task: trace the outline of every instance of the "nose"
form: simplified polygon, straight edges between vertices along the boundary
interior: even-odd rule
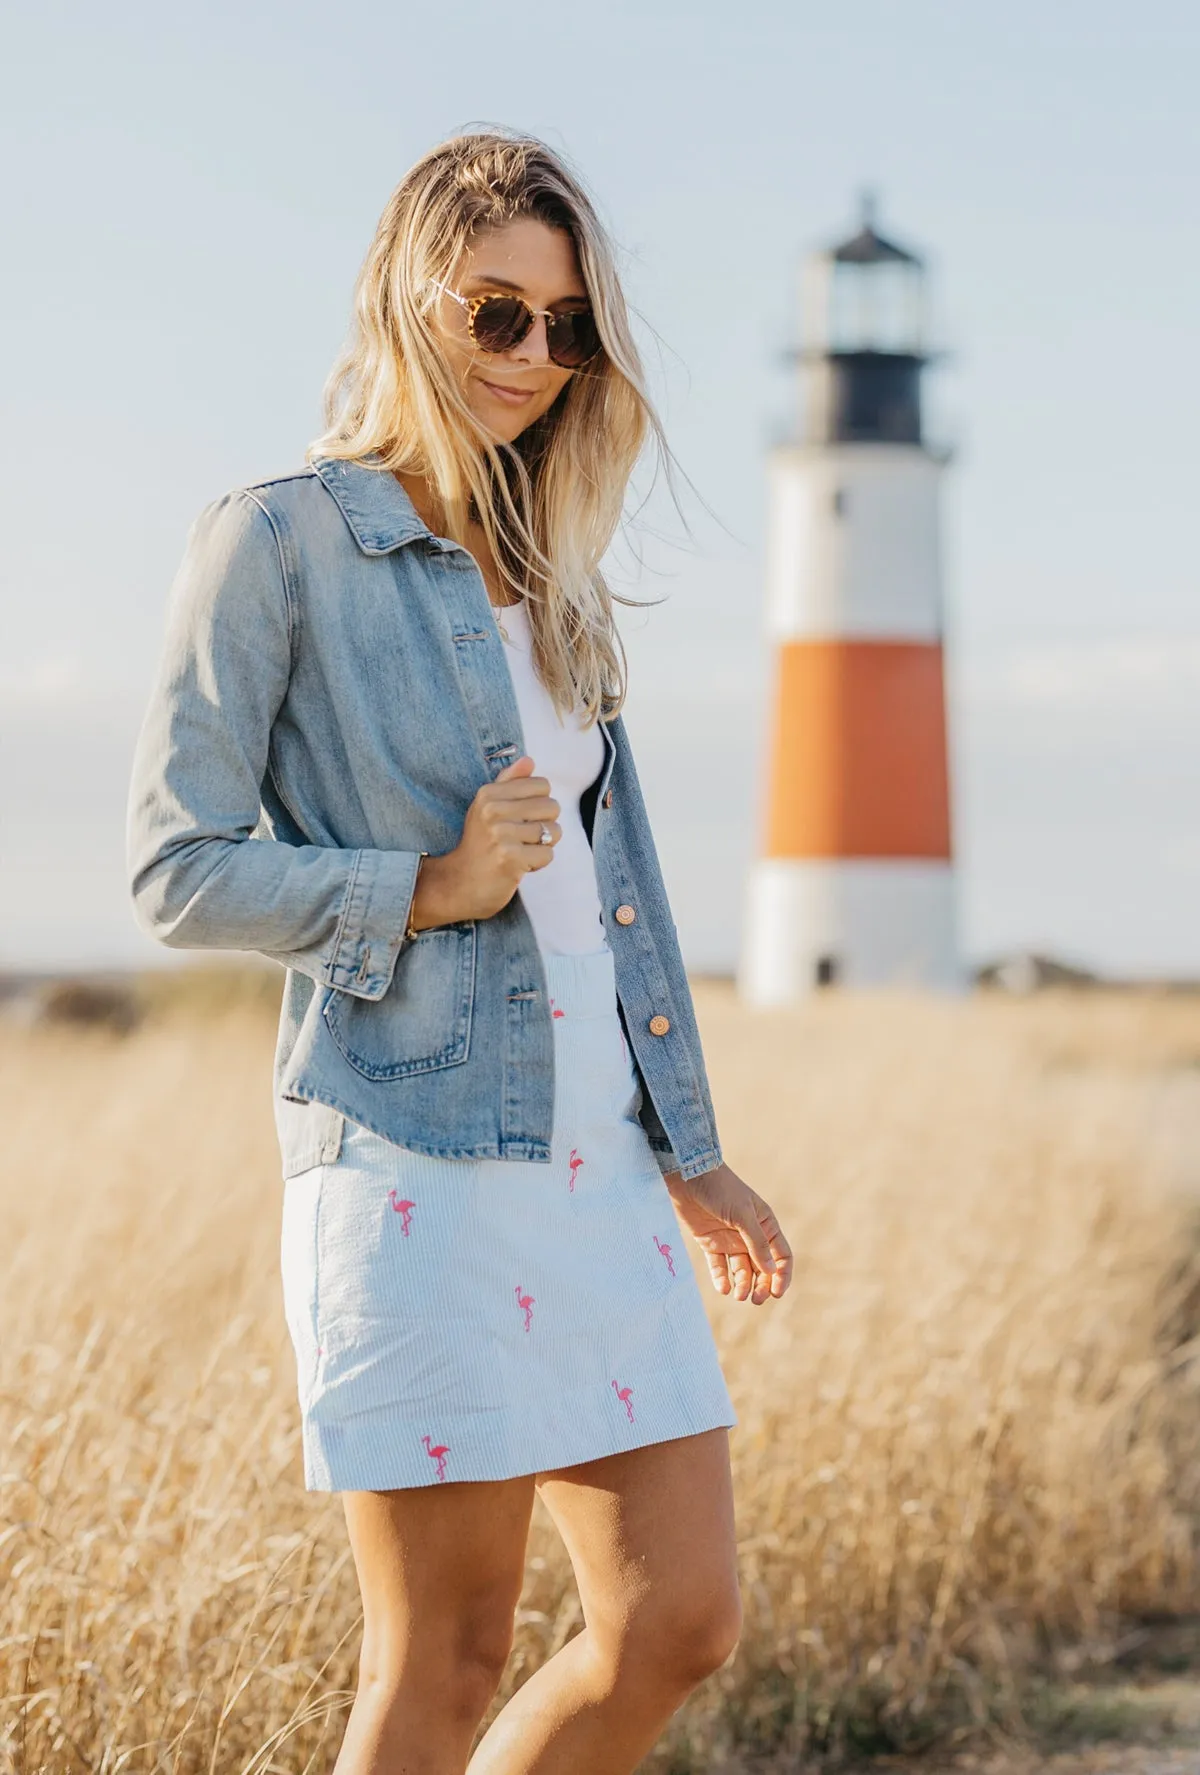
[[[548,342],[546,328],[546,317],[538,313],[524,338],[505,355],[515,363],[544,364],[549,362]]]

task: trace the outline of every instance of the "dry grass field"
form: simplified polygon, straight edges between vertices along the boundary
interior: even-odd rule
[[[1200,999],[1144,993],[1046,993],[1031,999],[827,995],[797,1010],[753,1013],[721,982],[694,987],[728,1160],[778,1207],[798,1259],[793,1290],[760,1310],[719,1299],[699,1272],[741,1422],[733,1432],[746,1629],[737,1651],[678,1714],[647,1770],[793,1771],[824,1755],[954,1744],[985,1723],[1016,1732],[1038,1681],[1111,1659],[1134,1624],[1198,1611],[1200,1252]],[[149,990],[150,1013],[134,1031],[0,1024],[4,1140],[0,1359],[0,1768],[22,1775],[165,1770],[219,1775],[329,1769],[352,1686],[359,1619],[338,1499],[303,1492],[292,1364],[277,1274],[280,1186],[269,1087],[279,975],[257,973],[227,998],[228,977],[205,969],[197,990]],[[497,1705],[581,1625],[570,1566],[539,1504],[511,1663]]]

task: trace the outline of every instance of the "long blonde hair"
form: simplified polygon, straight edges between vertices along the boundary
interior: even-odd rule
[[[482,527],[502,579],[528,606],[536,669],[561,714],[583,702],[588,722],[615,717],[625,700],[626,653],[613,623],[613,603],[642,604],[612,592],[598,566],[621,520],[627,482],[648,434],[653,434],[670,482],[672,455],[646,388],[611,243],[579,178],[551,148],[535,137],[491,129],[450,137],[427,151],[404,176],[387,203],[356,281],[352,329],[324,387],[325,432],[308,447],[307,458],[371,459],[372,466],[424,476],[437,488],[447,536],[465,546],[472,517]],[[495,443],[471,412],[437,344],[430,313],[438,296],[431,280],[446,281],[476,234],[529,216],[570,233],[601,337],[601,354],[571,376],[553,405],[511,443]]]

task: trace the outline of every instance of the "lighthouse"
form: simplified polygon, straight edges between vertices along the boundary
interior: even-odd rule
[[[738,975],[739,996],[757,1005],[790,1002],[822,987],[899,985],[955,992],[967,984],[958,953],[944,682],[940,488],[949,453],[926,442],[922,420],[921,375],[929,360],[927,274],[920,258],[879,233],[869,198],[858,231],[840,245],[808,255],[801,270],[801,345],[788,355],[798,370],[800,421],[796,436],[769,451],[766,617],[771,666],[762,826],[748,884]]]

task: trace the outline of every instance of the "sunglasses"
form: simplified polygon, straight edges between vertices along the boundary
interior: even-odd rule
[[[564,312],[534,310],[521,296],[488,294],[466,297],[433,279],[434,286],[467,308],[468,334],[474,343],[489,353],[501,353],[510,350],[525,338],[539,313],[545,316],[548,356],[559,367],[578,368],[600,352],[601,343],[591,308]]]

